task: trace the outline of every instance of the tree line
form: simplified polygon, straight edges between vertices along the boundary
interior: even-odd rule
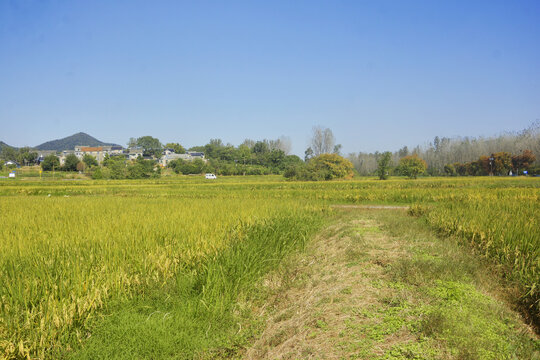
[[[390,154],[389,166],[393,174],[399,174],[398,167],[400,159],[410,156],[415,156],[422,159],[426,162],[426,175],[436,176],[453,175],[488,175],[492,173],[496,175],[506,175],[510,172],[522,174],[524,170],[531,174],[540,174],[540,121],[536,121],[523,131],[515,132],[508,132],[497,136],[487,137],[459,137],[449,138],[436,136],[433,141],[424,146],[416,146],[411,150],[406,146]],[[357,172],[361,175],[376,175],[379,163],[384,153],[380,152],[368,153],[349,153],[348,158],[353,164]],[[489,158],[493,158],[492,162],[493,170],[489,166]]]
[[[157,138],[146,136],[130,139],[127,146],[141,148],[145,158],[137,162],[128,161],[122,156],[112,156],[99,167],[94,159],[87,154],[81,161],[73,153],[67,156],[62,167],[55,155],[48,155],[41,165],[44,170],[87,171],[97,178],[130,178],[159,176],[159,168],[151,159],[159,158],[165,148],[180,154],[187,151],[204,153],[206,160],[185,161],[180,159],[169,162],[168,166],[177,174],[198,174],[210,172],[220,175],[253,175],[282,174],[291,179],[313,180],[341,177],[340,172],[349,176],[348,163],[360,175],[376,175],[382,178],[392,175],[402,175],[413,177],[423,174],[434,176],[464,176],[520,174],[526,171],[530,174],[540,174],[540,164],[536,154],[540,154],[540,120],[536,122],[523,131],[490,137],[436,137],[425,146],[416,146],[411,150],[406,146],[394,152],[352,153],[347,156],[347,163],[340,160],[341,145],[337,143],[331,129],[318,126],[313,128],[310,145],[304,153],[304,159],[291,154],[291,140],[284,136],[274,140],[267,139],[256,141],[247,139],[239,145],[226,144],[220,139],[212,139],[206,144],[187,149],[179,143],[162,144]],[[1,160],[15,160],[22,165],[29,165],[35,162],[38,153],[27,147],[17,149],[4,147],[0,155]],[[343,168],[334,173],[336,164]],[[320,157],[330,154],[334,157]]]

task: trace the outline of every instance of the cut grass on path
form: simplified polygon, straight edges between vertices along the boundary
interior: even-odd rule
[[[343,208],[339,210],[338,221],[318,236],[310,245],[307,252],[296,257],[285,267],[265,279],[265,287],[271,295],[271,301],[261,309],[261,316],[268,316],[267,324],[260,337],[244,354],[245,359],[509,359],[540,359],[540,343],[537,336],[523,322],[519,314],[501,299],[508,290],[503,288],[494,265],[474,255],[450,239],[438,239],[422,222],[410,217],[402,210],[392,210]]]

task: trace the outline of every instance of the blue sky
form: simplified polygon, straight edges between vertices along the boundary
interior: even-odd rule
[[[179,142],[186,146],[200,145],[215,137],[237,145],[246,138],[257,139],[290,136],[294,153],[304,154],[314,124],[331,128],[344,152],[396,150],[402,146],[424,144],[435,136],[492,135],[508,130],[521,130],[540,117],[540,1],[142,1],[4,0],[0,2],[0,139],[14,146],[33,145],[83,131],[103,141],[125,144],[130,137],[152,135],[164,142]]]

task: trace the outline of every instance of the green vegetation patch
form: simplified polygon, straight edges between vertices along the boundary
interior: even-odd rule
[[[189,272],[180,272],[164,286],[145,289],[143,293],[113,306],[89,328],[90,337],[68,358],[79,359],[94,359],[173,358],[178,359],[229,358],[237,353],[257,331],[260,319],[254,319],[250,303],[257,300],[257,293],[253,291],[260,277],[277,266],[285,256],[302,247],[313,232],[320,228],[322,221],[316,213],[293,217],[282,217],[251,226],[244,238],[217,255],[210,257],[197,268]]]

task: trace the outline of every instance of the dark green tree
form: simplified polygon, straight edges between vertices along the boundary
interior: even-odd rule
[[[204,146],[204,152],[206,157],[210,159],[220,158],[219,157],[219,150],[224,147],[224,145],[221,139],[211,139],[209,143]]]
[[[305,150],[305,154],[304,161],[307,162],[314,156],[313,148],[309,147]]]
[[[254,146],[252,150],[254,154],[260,155],[269,152],[269,147],[267,142],[261,141],[257,141]]]
[[[50,171],[55,169],[59,169],[60,165],[60,162],[57,156],[53,154],[49,154],[51,155],[46,156],[42,162],[41,161],[41,166],[43,171]]]
[[[454,166],[455,165],[450,164],[446,164],[444,167],[444,171],[446,175],[451,176],[456,176],[456,170]]]
[[[88,168],[89,168],[92,166],[97,166],[98,164],[96,158],[88,154],[85,154],[82,161],[85,163]]]
[[[6,161],[17,161],[17,151],[15,148],[9,147],[6,147],[2,148],[1,158]]]
[[[381,155],[378,161],[378,163],[377,174],[380,180],[384,180],[388,179],[390,170],[391,156],[392,156],[391,152],[386,151]]]
[[[16,159],[19,164],[24,165],[30,165],[34,164],[38,156],[37,152],[33,151],[31,148],[27,147],[21,147],[23,148],[19,148],[16,155]]]
[[[126,165],[124,162],[120,161],[114,161],[109,164],[110,173],[110,178],[113,179],[125,179],[127,175],[127,170]]]
[[[151,136],[142,136],[144,137],[139,137],[137,140],[137,146],[141,147],[143,150],[144,155],[149,156],[158,156],[161,154],[162,150],[162,145],[158,139]]]
[[[177,154],[183,154],[187,151],[186,150],[183,146],[178,143],[167,143],[165,146],[166,149],[171,149]]]
[[[68,155],[67,155],[62,168],[63,171],[77,171],[77,165],[79,162],[79,160],[75,154],[70,154]]]

